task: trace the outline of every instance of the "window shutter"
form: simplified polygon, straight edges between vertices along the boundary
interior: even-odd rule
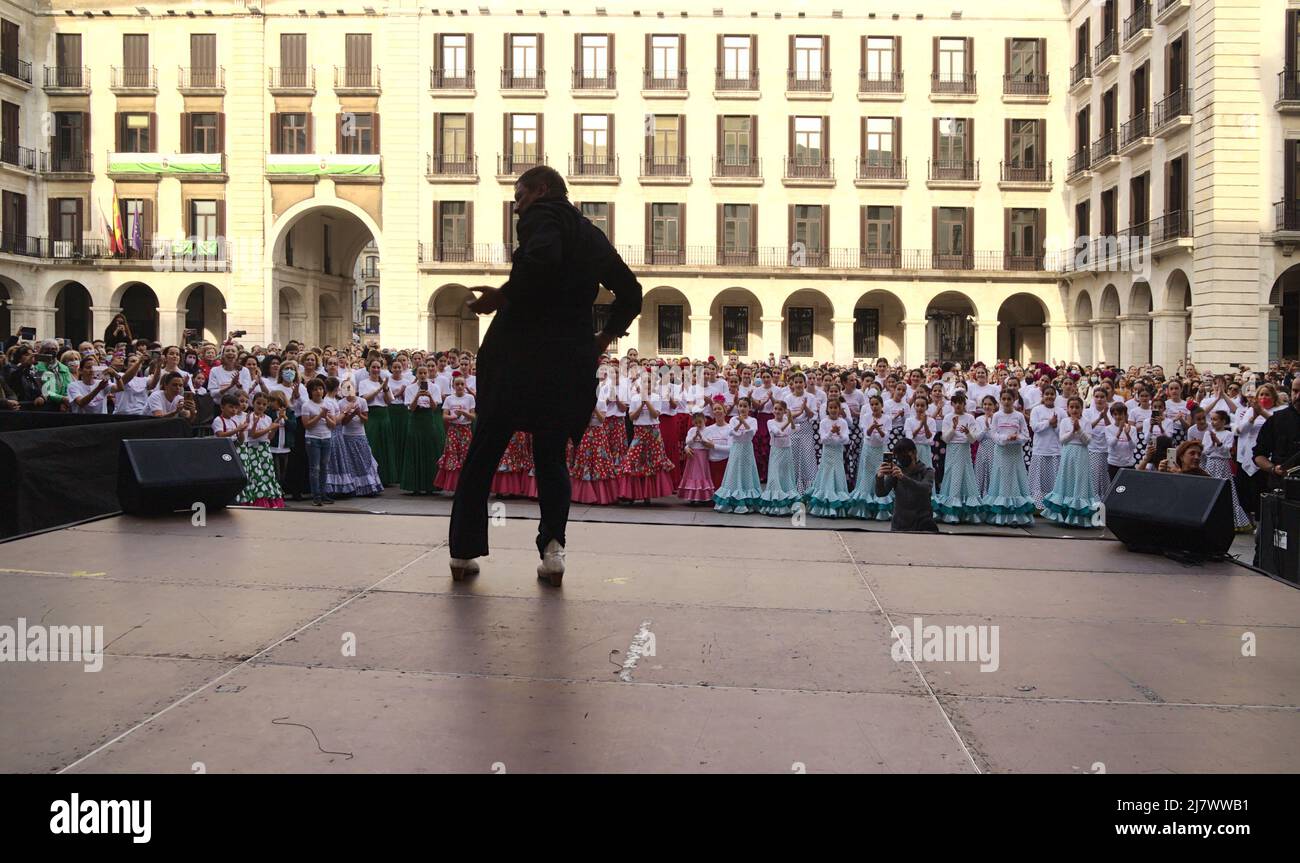
[[[758,71],[757,42],[757,35],[750,35],[750,65],[751,81]]]
[[[678,236],[678,247],[684,256],[686,248],[687,226],[686,228],[687,207],[685,202],[679,203]]]
[[[73,238],[80,244],[84,232],[86,228],[85,216],[86,214],[84,198],[75,198],[75,223],[80,230],[78,234]]]
[[[1010,75],[1012,70],[1011,62],[1012,46],[1012,39],[1008,37],[1004,39],[1004,73]]]
[[[829,205],[822,205],[821,235],[821,253],[824,259],[817,265],[824,265],[828,263],[829,241]]]
[[[645,133],[645,156],[647,164],[647,173],[650,173],[654,152],[654,147],[653,149],[655,118],[652,114]]]
[[[751,254],[757,255],[757,204],[751,204],[749,207],[749,250]]]
[[[645,248],[645,257],[646,263],[653,263],[653,258],[650,250],[653,248],[653,205],[647,201],[644,208],[645,218],[645,228],[644,232]]]
[[[310,113],[306,117],[307,127],[307,153],[315,153],[314,130],[314,115]]]
[[[469,169],[473,170],[474,147],[473,142],[474,113],[466,113],[466,146],[464,155]],[[443,145],[440,138],[438,144],[438,149],[441,149]]]
[[[679,164],[684,164],[686,156],[686,115],[678,115],[678,151],[677,153]]]
[[[538,112],[536,115],[537,139],[537,154],[539,163],[546,163],[544,139],[544,114]]]
[[[1011,118],[1004,121],[1004,159],[1008,166],[1011,165],[1012,159],[1011,136],[1012,138],[1012,122]]]
[[[937,76],[939,73],[939,38],[935,36],[932,40],[932,52],[933,74]]]
[[[466,34],[466,75],[471,78],[474,72],[473,51],[474,38],[473,34]],[[441,55],[438,59],[439,66],[442,62]]]
[[[1004,208],[1004,253],[1009,255],[1012,251],[1014,247],[1012,240],[1012,212],[1011,208]]]
[[[225,153],[225,114],[222,112],[217,114],[217,148],[220,153]]]
[[[893,56],[893,71],[896,76],[901,73],[901,36],[893,36],[894,47]]]
[[[148,127],[149,133],[148,152],[161,152],[160,143],[157,136],[157,115],[155,111],[148,114]]]
[[[615,143],[615,115],[611,113],[606,115],[607,123],[607,158],[612,166],[615,159],[616,150]]]
[[[215,202],[216,206],[217,234],[220,239],[226,237],[226,200],[220,199]],[[146,202],[146,213],[151,207],[151,202]],[[149,223],[147,218],[146,224]]]
[[[896,205],[892,209],[892,242],[889,248],[889,252],[897,252],[903,248],[901,233],[901,206]]]
[[[473,207],[473,200],[466,202],[466,244],[472,249],[474,230]]]
[[[932,127],[933,131],[932,138],[932,160],[937,164],[939,159],[940,137],[940,119],[935,117],[932,121]]]
[[[1285,140],[1284,145],[1284,199],[1288,204],[1296,200],[1296,173],[1295,169],[1296,155],[1296,147],[1299,142],[1295,140]]]
[[[937,255],[940,251],[939,232],[939,207],[932,207],[932,253]]]
[[[716,68],[717,74],[721,75],[724,68],[724,54],[723,50],[724,40],[724,35],[719,33],[716,38]]]
[[[860,253],[866,251],[867,247],[867,205],[860,205],[859,210],[859,249]]]
[[[615,33],[607,34],[607,69],[611,75],[616,74],[615,65]]]
[[[574,32],[574,50],[573,68],[580,77],[583,70],[583,57],[581,47],[582,34]]]
[[[644,65],[645,74],[649,76],[653,74],[653,62],[652,39],[652,34],[646,33],[644,39],[645,60]],[[646,244],[649,245],[649,239]]]
[[[901,171],[903,147],[902,144],[902,116],[893,117],[894,147],[892,157],[892,161],[899,166]]]
[[[720,166],[724,161],[725,151],[724,147],[723,126],[724,119],[722,115],[716,115],[716,157]]]
[[[1035,212],[1035,247],[1034,252],[1036,255],[1045,256],[1046,251],[1045,240],[1046,209],[1039,208]]]
[[[1047,41],[1044,37],[1037,40],[1038,43],[1036,57],[1036,71],[1039,76],[1046,76],[1046,45]]]
[[[345,152],[343,144],[343,131],[344,113],[336,113],[336,153],[341,154]]]
[[[91,114],[89,111],[81,112],[82,122],[83,157],[85,166],[89,169],[91,154],[91,137],[92,133]]]
[[[573,133],[574,131],[573,146],[574,160],[575,164],[581,163],[584,157],[581,134],[581,114],[574,114],[573,119]]]
[[[758,149],[758,135],[757,131],[758,119],[758,115],[750,115],[750,156],[751,160],[757,160],[759,152]]]
[[[502,170],[507,169],[511,164],[513,153],[511,145],[512,133],[512,115],[506,112],[503,116],[503,144],[502,153],[503,161]]]
[[[538,77],[543,77],[545,68],[544,61],[544,35],[541,33],[536,33],[537,55],[537,69]]]
[[[1046,156],[1046,119],[1039,119],[1035,121],[1036,139],[1036,144],[1035,153],[1036,159],[1035,166],[1041,166],[1045,169],[1047,161]]]
[[[963,254],[968,255],[973,254],[973,249],[974,245],[973,240],[974,208],[969,207],[965,208],[964,225],[964,241]]]
[[[788,116],[788,156],[792,161],[795,157],[795,116]]]
[[[828,79],[830,75],[829,56],[829,35],[822,35],[822,42],[821,65],[821,79],[824,81]]]
[[[716,247],[719,252],[724,251],[724,205],[720,203],[716,205]]]
[[[503,67],[509,77],[513,71],[512,42],[512,35],[508,33],[503,34]]]
[[[274,112],[270,114],[270,153],[277,154],[281,153],[280,145],[281,141],[280,126],[280,117],[279,113]]]
[[[822,161],[829,165],[830,155],[830,117],[827,115],[822,117]]]
[[[68,238],[63,237],[58,217],[58,210],[59,200],[55,198],[49,198],[47,202],[48,214],[48,235],[55,241],[60,241]]]
[[[380,145],[380,113],[372,113],[372,153],[377,154],[381,152]]]
[[[973,50],[974,42],[973,37],[965,37],[965,73],[968,77],[974,73],[974,65]]]
[[[787,259],[793,249],[795,238],[795,205],[787,205],[787,244],[786,251]]]
[[[867,148],[867,116],[860,117],[860,134],[859,132],[860,142],[859,155],[862,163],[865,167]]]
[[[968,118],[965,122],[965,161],[969,162],[973,164],[975,161],[975,138],[974,134],[975,122],[974,118]]]
[[[122,152],[123,148],[125,117],[120,111],[115,114],[115,141],[114,152]]]
[[[512,232],[512,201],[505,201],[503,204],[503,241],[507,249],[511,249],[515,244],[515,238]]]
[[[860,74],[865,75],[866,71],[867,36],[863,34],[860,38]]]
[[[194,149],[192,145],[191,136],[191,119],[190,114],[183,112],[179,115],[180,125],[180,131],[179,144],[177,152],[186,153],[190,152]]]
[[[1300,20],[1300,10],[1290,9],[1286,11],[1285,35],[1286,39],[1285,56],[1285,69],[1290,72],[1296,69],[1296,49],[1297,27]]]

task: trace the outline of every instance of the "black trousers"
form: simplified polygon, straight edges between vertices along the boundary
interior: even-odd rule
[[[508,423],[488,419],[477,422],[454,496],[449,529],[449,551],[452,558],[469,559],[488,555],[488,504],[491,482],[514,430]],[[571,496],[570,478],[566,461],[566,435],[558,432],[533,434],[532,446],[540,512],[537,546],[540,556],[550,540],[555,539],[563,547]]]

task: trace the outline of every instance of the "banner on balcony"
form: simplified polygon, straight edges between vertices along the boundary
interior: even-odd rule
[[[183,175],[192,174],[218,174],[222,172],[222,154],[179,154],[109,153],[109,173],[142,173]]]
[[[380,155],[300,154],[276,154],[267,156],[267,173],[273,175],[326,176],[379,176],[381,172],[381,159]]]

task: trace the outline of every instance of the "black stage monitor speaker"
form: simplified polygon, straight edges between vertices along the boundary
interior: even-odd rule
[[[1163,554],[1167,553],[1204,557],[1224,556],[1232,545],[1234,533],[1231,484],[1226,480],[1161,472],[1124,469],[1118,473],[1104,502],[1106,527],[1132,551]]]
[[[195,503],[202,502],[208,510],[223,508],[233,501],[248,482],[232,439],[209,437],[204,438],[149,439],[122,440],[121,444],[118,477],[118,496],[122,511],[134,515],[156,515],[191,509]]]

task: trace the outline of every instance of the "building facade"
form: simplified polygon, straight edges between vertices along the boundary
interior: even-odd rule
[[[464,309],[470,288],[502,282],[513,245],[513,178],[532,164],[551,164],[567,178],[571,198],[607,232],[646,288],[643,314],[617,348],[666,355],[902,360],[998,358],[1260,364],[1297,351],[1297,291],[1288,270],[1300,233],[1295,15],[1287,0],[1026,0],[1012,9],[924,0],[874,10],[833,0],[694,8],[622,2],[440,8],[405,1],[353,5],[238,1],[184,5],[0,3],[0,191],[0,332],[34,326],[39,336],[97,334],[120,309],[138,331],[172,344],[190,331],[211,338],[244,329],[246,341],[341,343],[365,320],[356,300],[368,245],[383,262],[382,344],[397,347],[475,347],[483,325]]]

